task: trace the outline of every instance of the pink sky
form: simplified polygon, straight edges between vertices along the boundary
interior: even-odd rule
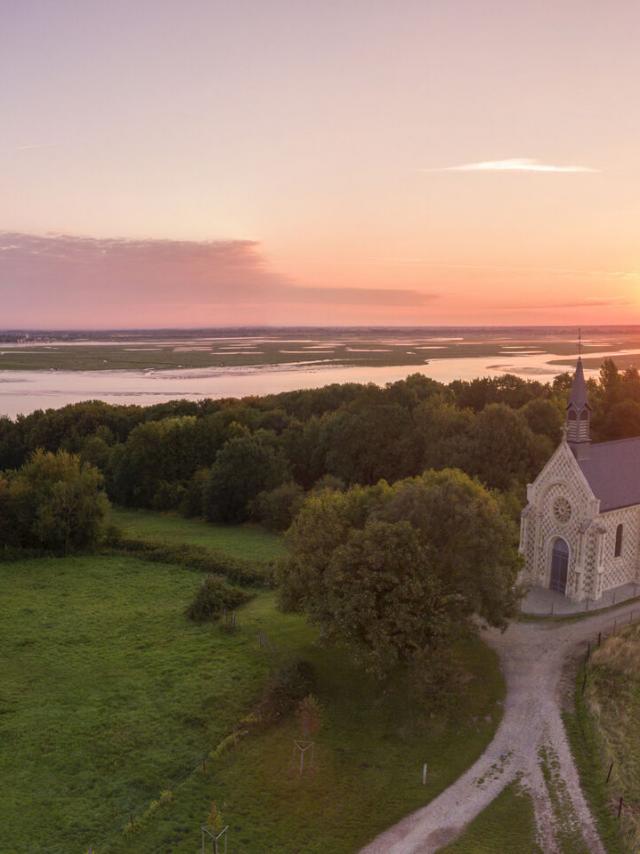
[[[0,31],[0,327],[146,326],[289,323],[464,324],[640,322],[640,50],[640,5],[636,2],[451,0],[233,1],[204,0],[41,2],[26,0],[3,9]]]

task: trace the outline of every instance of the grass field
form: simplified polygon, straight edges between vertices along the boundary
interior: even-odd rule
[[[443,854],[502,854],[542,854],[536,843],[534,814],[530,796],[513,782],[469,825],[464,833],[457,841],[443,849]]]
[[[162,514],[149,511],[112,508],[110,515],[110,521],[122,530],[125,536],[136,539],[175,544],[182,543],[201,546],[226,553],[237,558],[264,561],[275,559],[283,555],[285,551],[282,537],[271,533],[257,526],[246,525],[238,526],[210,524],[196,519],[189,519],[173,514]]]
[[[0,623],[0,851],[82,852],[92,843],[100,852],[105,841],[117,839],[128,814],[137,813],[171,781],[189,771],[211,743],[224,736],[243,709],[251,702],[265,671],[247,635],[228,637],[211,625],[197,626],[184,619],[183,611],[199,580],[194,574],[178,568],[117,557],[81,557],[0,564],[0,598],[4,617]]]
[[[581,689],[583,674],[579,672],[575,713],[566,716],[565,721],[583,786],[609,854],[636,853],[640,847],[640,626],[634,626],[607,640],[592,656],[584,695]],[[617,820],[617,810],[620,796],[624,798],[622,818]],[[613,762],[609,782],[606,777]]]
[[[230,850],[237,854],[354,851],[372,836],[437,794],[477,758],[492,736],[501,714],[503,684],[494,654],[478,641],[469,641],[459,650],[470,676],[451,716],[426,720],[401,690],[383,692],[338,650],[323,649],[302,617],[277,612],[274,593],[261,593],[240,611],[238,632],[229,636],[217,625],[194,626],[184,619],[183,610],[199,580],[192,572],[126,557],[101,556],[0,563],[0,597],[6,617],[0,625],[2,682],[0,686],[0,850],[65,854],[93,847],[95,852],[194,852],[199,849],[199,830],[214,799],[230,826]],[[253,704],[270,669],[293,655],[313,662],[318,675],[317,693],[325,713],[313,771],[301,778],[290,768],[295,727],[292,721],[252,734],[203,770],[198,760],[224,738]],[[185,520],[141,514],[150,533]],[[247,549],[255,549],[255,529],[238,529],[229,541],[238,554],[242,537],[247,536]],[[211,525],[186,523],[192,537],[206,537]],[[173,798],[150,815],[147,807],[169,789]],[[257,633],[265,632],[272,647],[268,651],[257,644]],[[421,786],[422,762],[429,762],[428,785]],[[137,832],[124,833],[132,815]]]
[[[300,630],[297,652],[316,666],[319,677],[317,693],[325,711],[325,726],[318,737],[314,770],[300,778],[294,767],[292,754],[296,728],[292,721],[248,737],[209,768],[206,773],[198,772],[176,790],[174,800],[117,851],[136,852],[194,852],[199,841],[198,828],[214,800],[230,827],[230,850],[242,854],[313,852],[354,853],[373,836],[435,796],[475,760],[493,734],[502,710],[496,701],[502,694],[502,684],[492,653],[478,642],[467,645],[463,655],[473,675],[465,693],[464,708],[447,721],[437,718],[418,726],[416,710],[402,693],[385,695],[341,654],[320,649],[302,625],[293,623],[289,643]],[[428,785],[421,785],[422,761],[429,761]]]

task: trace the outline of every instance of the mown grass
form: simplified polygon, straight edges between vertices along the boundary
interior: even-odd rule
[[[501,852],[512,854],[538,854],[540,849],[536,842],[536,832],[533,806],[529,794],[521,789],[517,783],[512,783],[506,787],[494,801],[472,822],[468,826],[461,837],[442,851],[448,854],[495,854]]]
[[[120,529],[126,537],[161,543],[196,545],[223,552],[235,558],[250,560],[266,561],[276,559],[286,553],[283,538],[258,526],[246,525],[238,526],[211,524],[198,519],[188,519],[175,514],[164,514],[136,509],[112,508],[110,512],[110,521]]]
[[[634,626],[606,640],[601,648],[592,655],[585,689],[582,693],[583,671],[578,672],[574,713],[565,715],[565,722],[584,791],[597,821],[600,833],[609,854],[640,851],[640,627]],[[620,797],[624,798],[622,817],[618,820],[617,813]],[[608,783],[607,777],[612,762],[613,766]]]

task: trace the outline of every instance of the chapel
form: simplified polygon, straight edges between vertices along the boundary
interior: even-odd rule
[[[521,515],[520,549],[525,561],[521,580],[530,585],[550,588],[577,602],[598,601],[606,591],[640,580],[640,437],[592,444],[590,429],[591,411],[582,360],[578,359],[567,408],[565,434],[559,446],[535,480],[527,488],[527,504]]]

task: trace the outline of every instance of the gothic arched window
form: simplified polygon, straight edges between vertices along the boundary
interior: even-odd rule
[[[621,555],[622,551],[623,529],[623,525],[619,524],[616,529],[615,546],[614,556],[617,557]]]

